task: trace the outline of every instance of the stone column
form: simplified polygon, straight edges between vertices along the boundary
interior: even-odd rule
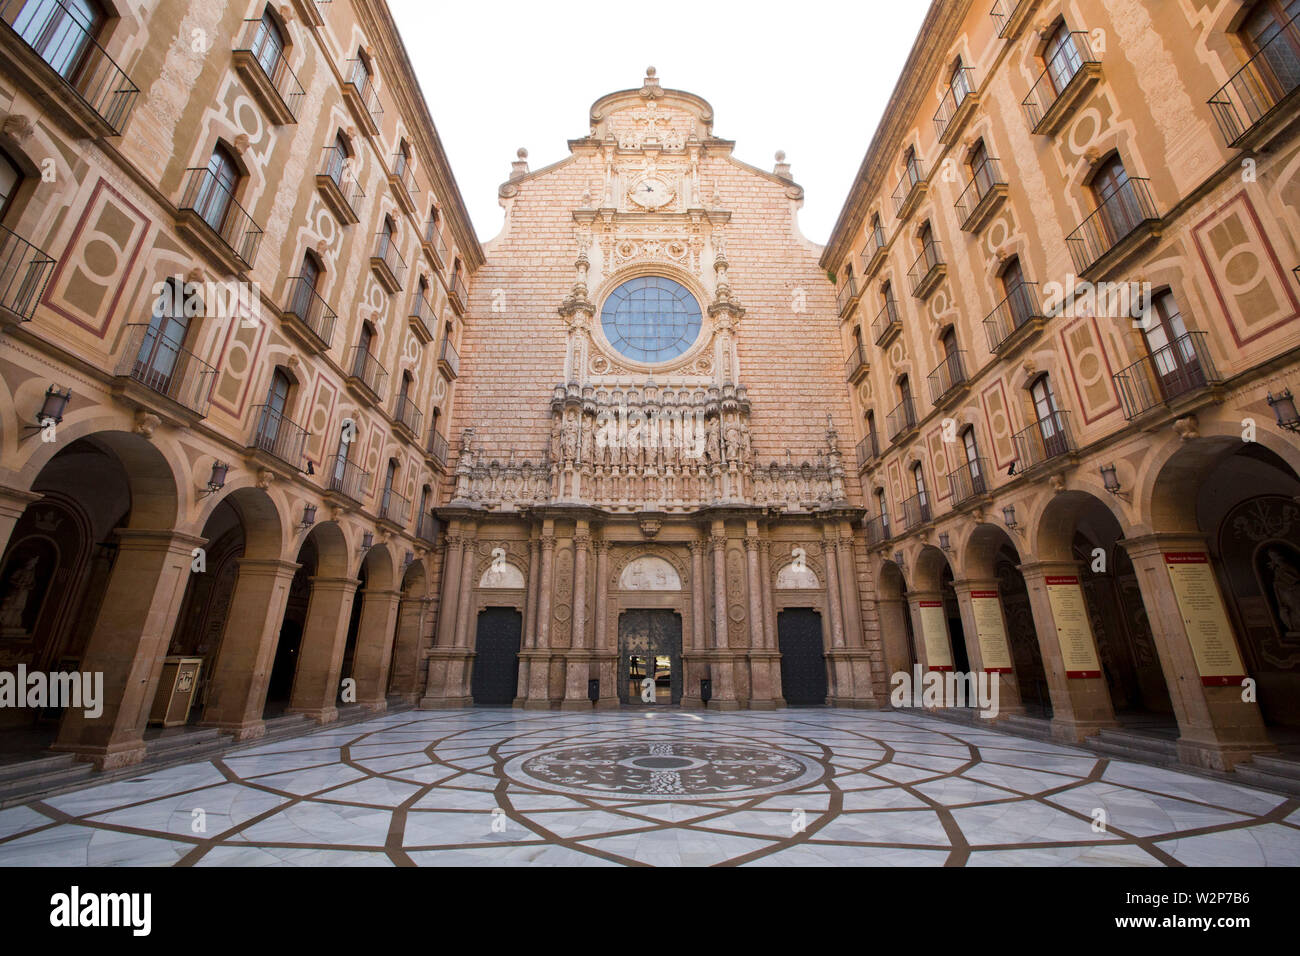
[[[466,533],[461,571],[459,601],[454,641],[456,656],[450,663],[449,671],[450,687],[457,698],[465,704],[472,703],[470,690],[476,622],[475,587],[477,583],[476,528],[469,528]]]
[[[455,624],[458,612],[458,603],[461,568],[464,559],[465,539],[459,530],[449,531],[445,536],[446,546],[446,556],[443,570],[441,595],[439,603],[439,617],[436,641],[436,646],[442,648],[453,647]]]
[[[578,519],[574,537],[575,556],[573,570],[572,613],[572,639],[569,652],[566,656],[566,675],[565,696],[561,709],[572,710],[589,710],[592,706],[588,698],[587,690],[592,654],[587,642],[587,570],[591,539],[588,522]]]
[[[404,596],[399,605],[397,623],[397,632],[391,665],[390,692],[408,703],[415,703],[421,694],[418,685],[418,667],[423,628],[432,602],[432,598]]]
[[[866,647],[862,618],[861,595],[858,578],[852,524],[846,520],[831,529],[836,556],[835,564],[840,586],[839,592],[844,631],[842,646],[831,650],[829,656],[837,676],[838,704],[842,706],[865,707],[878,706],[872,681],[872,670],[870,654]]]
[[[352,676],[356,679],[357,701],[364,709],[377,713],[387,709],[387,680],[392,656],[398,608],[402,592],[395,590],[374,590],[367,588],[362,593],[362,606],[352,671]]]
[[[462,591],[461,586],[462,568],[467,563],[472,566],[472,537],[464,533],[459,522],[454,522],[445,535],[446,549],[443,565],[435,645],[428,656],[428,674],[424,695],[419,704],[421,709],[462,706],[465,702],[460,692],[464,661],[463,651],[455,646],[456,628],[461,609]]]
[[[541,538],[541,551],[542,555],[537,610],[535,655],[530,662],[530,684],[525,708],[545,710],[550,708],[549,687],[549,667],[554,561],[554,552],[556,541],[553,522],[547,520]]]
[[[1232,631],[1203,534],[1154,534],[1122,542],[1134,564],[1156,648],[1180,730],[1177,746],[1180,759],[1188,764],[1220,771],[1229,770],[1255,753],[1273,749],[1257,703],[1243,700],[1242,679],[1247,676],[1237,637]],[[1207,637],[1223,642],[1221,654],[1242,664],[1239,674],[1224,674],[1225,666],[1213,667],[1210,676],[1202,676],[1193,645],[1194,630],[1189,636],[1189,618],[1182,609],[1170,573],[1171,564],[1177,569],[1210,569],[1203,575],[1206,591],[1192,595],[1208,616],[1221,617],[1218,628],[1206,622]]]
[[[760,545],[757,522],[747,522],[745,542],[746,556],[749,627],[750,637],[748,654],[750,670],[750,708],[769,710],[778,707],[775,688],[779,683],[779,674],[773,674],[774,656],[766,648],[766,627],[764,601],[764,583],[760,570]]]
[[[998,580],[991,578],[954,581],[953,585],[958,601],[968,658],[973,674],[987,671],[989,683],[996,682],[998,693],[998,716],[1024,713],[1018,677],[1014,670],[1014,664],[1001,603]],[[974,605],[976,599],[983,602],[995,601],[998,609],[997,622],[986,635],[980,631]]]
[[[254,739],[266,733],[263,717],[266,693],[289,592],[298,564],[276,560],[242,558],[238,562],[238,572],[224,626],[220,648],[210,680],[208,699],[201,724],[233,733],[236,740]]]
[[[691,556],[691,619],[689,633],[683,635],[683,664],[684,668],[682,702],[683,708],[697,708],[702,706],[699,690],[699,680],[708,675],[707,600],[706,592],[705,561],[706,542],[698,536],[687,541]]]
[[[602,538],[595,542],[596,568],[593,644],[598,658],[598,672],[600,683],[600,696],[596,706],[600,709],[617,709],[619,705],[617,690],[617,649],[612,646],[612,637],[609,633],[608,622],[608,562],[610,542]]]
[[[1078,742],[1102,729],[1114,727],[1116,723],[1107,685],[1099,666],[1095,676],[1069,675],[1067,671],[1058,630],[1048,591],[1049,579],[1078,580],[1080,571],[1077,562],[1054,561],[1023,564],[1019,568],[1025,580],[1053,707],[1052,734],[1062,741]],[[1091,644],[1092,654],[1099,660],[1090,624],[1085,613],[1086,642]],[[1079,588],[1078,600],[1086,607],[1081,585],[1058,584],[1057,586]]]
[[[15,526],[22,516],[28,505],[42,498],[40,494],[9,487],[0,487],[0,556],[3,556]]]
[[[710,537],[714,561],[714,623],[715,629],[711,673],[713,683],[711,706],[717,709],[733,710],[739,707],[735,697],[732,659],[729,648],[726,579],[726,554],[727,540],[724,521],[714,521]]]
[[[512,706],[522,707],[527,697],[531,662],[531,651],[535,648],[536,636],[538,594],[538,584],[540,573],[540,541],[535,531],[530,535],[529,550],[529,558],[523,642],[523,651],[519,656],[519,671],[516,697]]]
[[[359,583],[355,578],[331,578],[313,577],[311,581],[311,593],[288,712],[305,714],[321,724],[337,720],[341,670],[354,596]]]
[[[825,587],[831,646],[825,657],[829,675],[829,702],[836,706],[849,705],[852,699],[852,686],[851,675],[842,655],[845,645],[844,624],[841,587],[837,556],[836,535],[832,527],[823,531],[822,552],[826,575]]]
[[[104,770],[140,762],[145,754],[143,734],[161,674],[163,659],[170,643],[191,569],[193,549],[205,544],[203,539],[173,532],[118,529],[119,550],[93,630],[80,663],[80,672],[103,675],[102,712],[93,718],[81,710],[68,709],[63,718],[53,750],[73,752]]]
[[[759,540],[760,558],[760,577],[764,611],[764,649],[775,652],[778,646],[777,633],[777,621],[773,598],[773,589],[771,571],[771,540],[764,538]]]

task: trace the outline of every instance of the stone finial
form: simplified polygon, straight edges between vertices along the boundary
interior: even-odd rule
[[[774,174],[784,180],[792,180],[790,165],[786,160],[786,153],[782,150],[778,150],[775,155],[776,164],[774,168]]]
[[[511,181],[521,178],[530,172],[527,160],[528,152],[526,148],[522,147],[518,149],[516,154],[517,158],[512,164],[512,169],[510,177]]]
[[[654,99],[661,98],[664,94],[657,77],[657,69],[653,66],[646,67],[646,74],[640,94],[643,98]]]

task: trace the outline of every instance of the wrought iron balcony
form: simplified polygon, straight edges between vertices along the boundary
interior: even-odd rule
[[[428,443],[426,447],[430,458],[445,468],[448,461],[448,441],[435,427],[430,430]]]
[[[459,374],[459,354],[448,338],[444,336],[439,352],[438,363],[440,368],[452,379],[456,379]]]
[[[869,364],[864,344],[858,343],[854,347],[846,363],[846,377],[849,382],[854,383],[869,370]]]
[[[328,146],[323,149],[321,166],[316,178],[318,190],[337,218],[345,225],[356,224],[359,220],[359,211],[365,195],[360,185],[351,172],[349,157],[340,146]]]
[[[920,254],[909,271],[909,281],[914,296],[923,299],[930,294],[946,274],[946,264],[943,258],[940,245],[937,240],[930,240],[925,243]]]
[[[928,383],[933,404],[937,406],[952,393],[969,380],[966,368],[966,351],[958,350],[947,356],[928,376]]]
[[[409,433],[413,441],[418,442],[418,436],[422,431],[422,424],[423,414],[415,402],[405,395],[399,395],[395,409],[394,416],[397,425],[406,429]]]
[[[410,317],[411,324],[422,344],[426,344],[432,341],[436,334],[437,321],[432,308],[426,298],[418,294],[413,299]]]
[[[854,278],[850,272],[837,294],[837,303],[838,313],[842,318],[858,296],[858,288]]]
[[[455,271],[452,276],[452,280],[449,289],[449,299],[459,315],[463,315],[465,311],[467,291],[463,276],[459,271]]]
[[[337,455],[327,460],[324,466],[328,476],[327,487],[329,491],[344,498],[358,506],[363,502],[370,475],[343,455]]]
[[[901,330],[901,322],[899,318],[896,303],[892,297],[887,298],[884,305],[872,324],[872,333],[875,344],[881,346],[896,333]]]
[[[13,321],[24,322],[31,320],[54,269],[56,260],[5,227],[0,226],[0,312]]]
[[[269,405],[259,405],[252,408],[255,424],[249,447],[273,457],[296,471],[301,469],[307,433],[305,429],[288,418],[279,410]]]
[[[1089,215],[1066,240],[1076,271],[1081,275],[1131,236],[1136,237],[1148,235],[1160,219],[1150,192],[1148,180],[1131,178],[1126,180]]]
[[[437,541],[438,520],[431,512],[421,512],[418,517],[415,538],[429,544],[433,544]]]
[[[902,436],[916,427],[917,421],[912,399],[909,397],[900,402],[887,416],[887,426],[890,442],[896,442]]]
[[[359,58],[347,61],[345,73],[344,94],[358,120],[368,127],[372,134],[377,133],[382,121],[383,111],[373,84],[373,80],[364,64]]]
[[[879,515],[869,519],[865,523],[868,545],[875,546],[888,541],[891,537],[891,530],[888,515]]]
[[[1069,427],[1068,413],[1057,411],[1047,415],[1014,436],[1019,472],[1023,472],[1038,465],[1072,454],[1076,449]]]
[[[956,202],[955,209],[963,231],[972,232],[979,230],[991,219],[1007,196],[1008,186],[997,159],[985,158],[973,172],[972,178]]]
[[[1041,326],[1045,321],[1037,283],[1022,283],[1014,288],[983,321],[990,349],[995,354],[1010,350],[1015,343],[1012,338],[1023,329]]]
[[[1222,135],[1230,148],[1260,146],[1272,118],[1285,116],[1281,108],[1300,87],[1300,16],[1290,19],[1273,38],[1263,45],[1209,102]]]
[[[402,289],[406,266],[405,260],[398,251],[395,237],[389,232],[382,231],[376,235],[376,246],[371,258],[372,269],[387,292],[394,294]]]
[[[393,163],[389,176],[390,184],[403,206],[411,213],[415,213],[415,200],[418,194],[410,161],[405,154],[400,151],[393,156]]]
[[[283,124],[296,122],[299,108],[305,93],[296,75],[289,66],[285,52],[271,35],[263,18],[245,20],[235,46],[233,60],[236,68],[248,83],[254,95],[268,112],[273,122]]]
[[[897,218],[904,219],[915,207],[927,189],[924,170],[923,166],[919,160],[913,160],[907,167],[893,194],[893,199]]]
[[[873,432],[858,442],[856,452],[859,469],[865,468],[880,457],[877,436]]]
[[[421,240],[426,252],[435,268],[440,272],[445,271],[447,251],[445,243],[440,231],[438,221],[431,218],[425,222]]]
[[[885,259],[887,244],[886,236],[882,226],[878,225],[868,231],[866,245],[862,251],[863,273],[864,277],[869,277],[875,274]]]
[[[1114,382],[1120,397],[1126,419],[1130,420],[1153,408],[1222,383],[1221,378],[1208,347],[1206,332],[1189,332],[1114,375]]]
[[[349,381],[362,387],[376,403],[381,401],[388,373],[369,350],[361,346],[353,346],[348,365],[348,375]]]
[[[978,101],[977,88],[973,72],[970,68],[963,67],[955,71],[953,77],[933,119],[934,126],[940,143],[947,145],[957,136]]]
[[[920,492],[903,502],[902,510],[904,531],[911,531],[928,522],[932,519],[931,505],[925,492]]]
[[[1063,126],[1073,110],[1082,100],[1085,93],[1094,86],[1101,76],[1101,64],[1092,51],[1088,35],[1082,32],[1072,32],[1063,46],[1050,60],[1022,103],[1032,130],[1035,134],[1048,135],[1055,133]]]
[[[233,259],[233,264],[247,270],[252,268],[264,232],[237,201],[228,188],[219,181],[209,168],[189,168],[182,198],[179,204],[186,225],[191,227],[191,233],[201,238],[204,233],[217,241],[216,251],[223,259]]]
[[[116,377],[165,398],[200,418],[206,416],[217,370],[149,323],[127,324],[123,351],[115,372]]]
[[[308,343],[318,351],[329,350],[337,315],[315,290],[313,283],[305,277],[295,276],[289,280],[286,305],[283,314],[284,318],[295,323],[310,336]]]
[[[999,38],[1006,39],[1015,35],[1027,20],[1034,4],[1034,0],[996,0],[990,14],[994,21],[997,29]]]
[[[42,94],[49,105],[97,135],[120,136],[140,91],[96,40],[79,13],[73,12],[60,0],[0,0],[0,23],[20,44],[10,52],[5,45],[0,45],[0,62],[6,63],[5,73],[23,81],[36,92]],[[54,93],[56,89],[70,92],[72,97]]]
[[[972,499],[988,494],[991,490],[990,481],[991,472],[988,460],[981,457],[968,462],[948,475],[948,480],[954,508]]]
[[[378,516],[381,520],[388,521],[400,527],[404,527],[410,515],[411,501],[390,488],[385,488],[381,494]]]

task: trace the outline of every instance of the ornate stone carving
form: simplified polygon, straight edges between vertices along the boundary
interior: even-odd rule
[[[155,431],[162,422],[158,416],[141,409],[136,411],[134,418],[133,431],[147,439],[152,439]]]

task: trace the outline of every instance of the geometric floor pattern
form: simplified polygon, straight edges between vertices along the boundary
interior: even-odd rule
[[[579,714],[477,709],[395,713],[47,798],[0,811],[0,866],[670,865],[1137,866],[1300,865],[1300,801],[1244,786],[1097,756],[1085,751],[936,720],[917,713],[822,709],[730,713],[645,710]]]

